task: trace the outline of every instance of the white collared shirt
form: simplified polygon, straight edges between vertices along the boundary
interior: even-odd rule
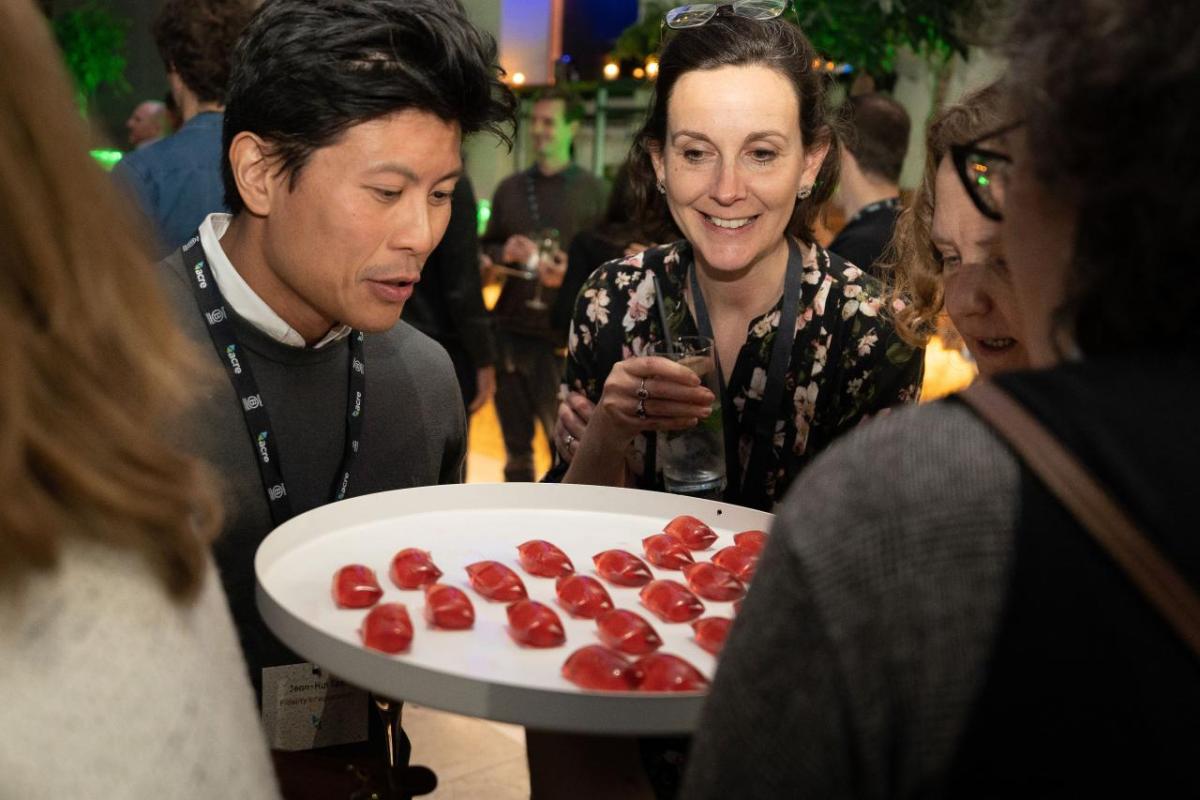
[[[302,348],[306,346],[304,338],[274,311],[249,285],[230,261],[220,244],[220,240],[228,229],[232,216],[227,213],[213,213],[208,215],[199,227],[200,240],[218,287],[224,299],[236,313],[276,341],[290,346]],[[318,349],[347,337],[352,329],[346,325],[340,325],[331,329],[312,349]]]

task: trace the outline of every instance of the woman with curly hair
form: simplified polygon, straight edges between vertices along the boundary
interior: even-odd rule
[[[1007,38],[1006,119],[959,150],[960,179],[980,208],[998,219],[1017,311],[1016,332],[1034,370],[999,374],[957,398],[893,414],[839,441],[805,472],[783,504],[741,614],[729,635],[689,762],[687,797],[1200,797],[1200,736],[1200,538],[1195,521],[1197,428],[1193,400],[1200,391],[1200,346],[1193,330],[1200,306],[1195,234],[1200,222],[1200,4],[1135,0],[1022,0]],[[1093,479],[1091,491],[1065,471],[1071,460]],[[1033,448],[1020,435],[1039,429],[1048,436]]]
[[[145,244],[108,179],[88,156],[88,138],[44,18],[28,0],[0,3],[0,379],[0,683],[4,698],[0,705],[0,794],[6,797],[202,798],[278,796],[246,671],[209,546],[221,518],[212,477],[200,463],[171,446],[165,432],[195,390],[184,368],[190,347],[172,325]]]
[[[1013,289],[1000,241],[1000,225],[976,207],[958,175],[954,150],[998,129],[1005,120],[1004,98],[1000,87],[992,84],[939,111],[931,121],[926,138],[926,158],[922,180],[909,207],[901,214],[889,258],[893,279],[893,296],[905,300],[896,315],[896,330],[913,345],[926,346],[944,310],[971,353],[981,375],[989,376],[1001,371],[1028,367],[1028,358],[1021,340],[1016,335],[1018,320]]]

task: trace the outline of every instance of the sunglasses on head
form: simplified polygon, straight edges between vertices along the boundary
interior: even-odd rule
[[[666,13],[663,24],[667,28],[678,30],[703,26],[714,18],[720,16],[736,16],[757,21],[764,21],[778,18],[791,6],[795,12],[792,0],[737,0],[731,3],[704,3],[683,5],[672,9]]]

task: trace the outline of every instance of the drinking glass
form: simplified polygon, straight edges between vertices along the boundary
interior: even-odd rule
[[[548,228],[537,232],[534,236],[534,240],[538,247],[538,265],[544,260],[551,260],[559,248],[560,244],[558,230],[552,228]],[[526,302],[527,307],[536,310],[547,310],[548,305],[543,298],[543,285],[536,268],[531,279],[536,280],[534,296]]]
[[[726,468],[721,396],[715,361],[713,339],[701,336],[690,336],[673,339],[673,352],[668,353],[662,344],[656,345],[652,354],[677,362],[691,369],[715,396],[710,417],[701,419],[695,427],[680,431],[659,431],[657,439],[658,459],[663,471],[665,486],[668,492],[710,499],[720,499],[726,484]]]

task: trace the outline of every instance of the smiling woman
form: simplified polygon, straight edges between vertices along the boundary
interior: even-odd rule
[[[808,461],[842,433],[891,406],[916,400],[921,370],[919,353],[895,336],[879,286],[856,267],[825,251],[813,240],[812,223],[837,180],[837,135],[825,112],[825,78],[809,70],[815,51],[797,27],[779,19],[757,20],[718,15],[705,24],[676,32],[663,49],[654,100],[630,161],[642,217],[656,217],[683,239],[599,268],[583,287],[570,332],[565,388],[596,404],[566,477],[566,481],[662,487],[651,445],[655,432],[687,429],[719,411],[725,431],[726,500],[769,510]],[[669,340],[697,334],[714,340],[721,397],[714,397],[688,367],[651,354]]]

